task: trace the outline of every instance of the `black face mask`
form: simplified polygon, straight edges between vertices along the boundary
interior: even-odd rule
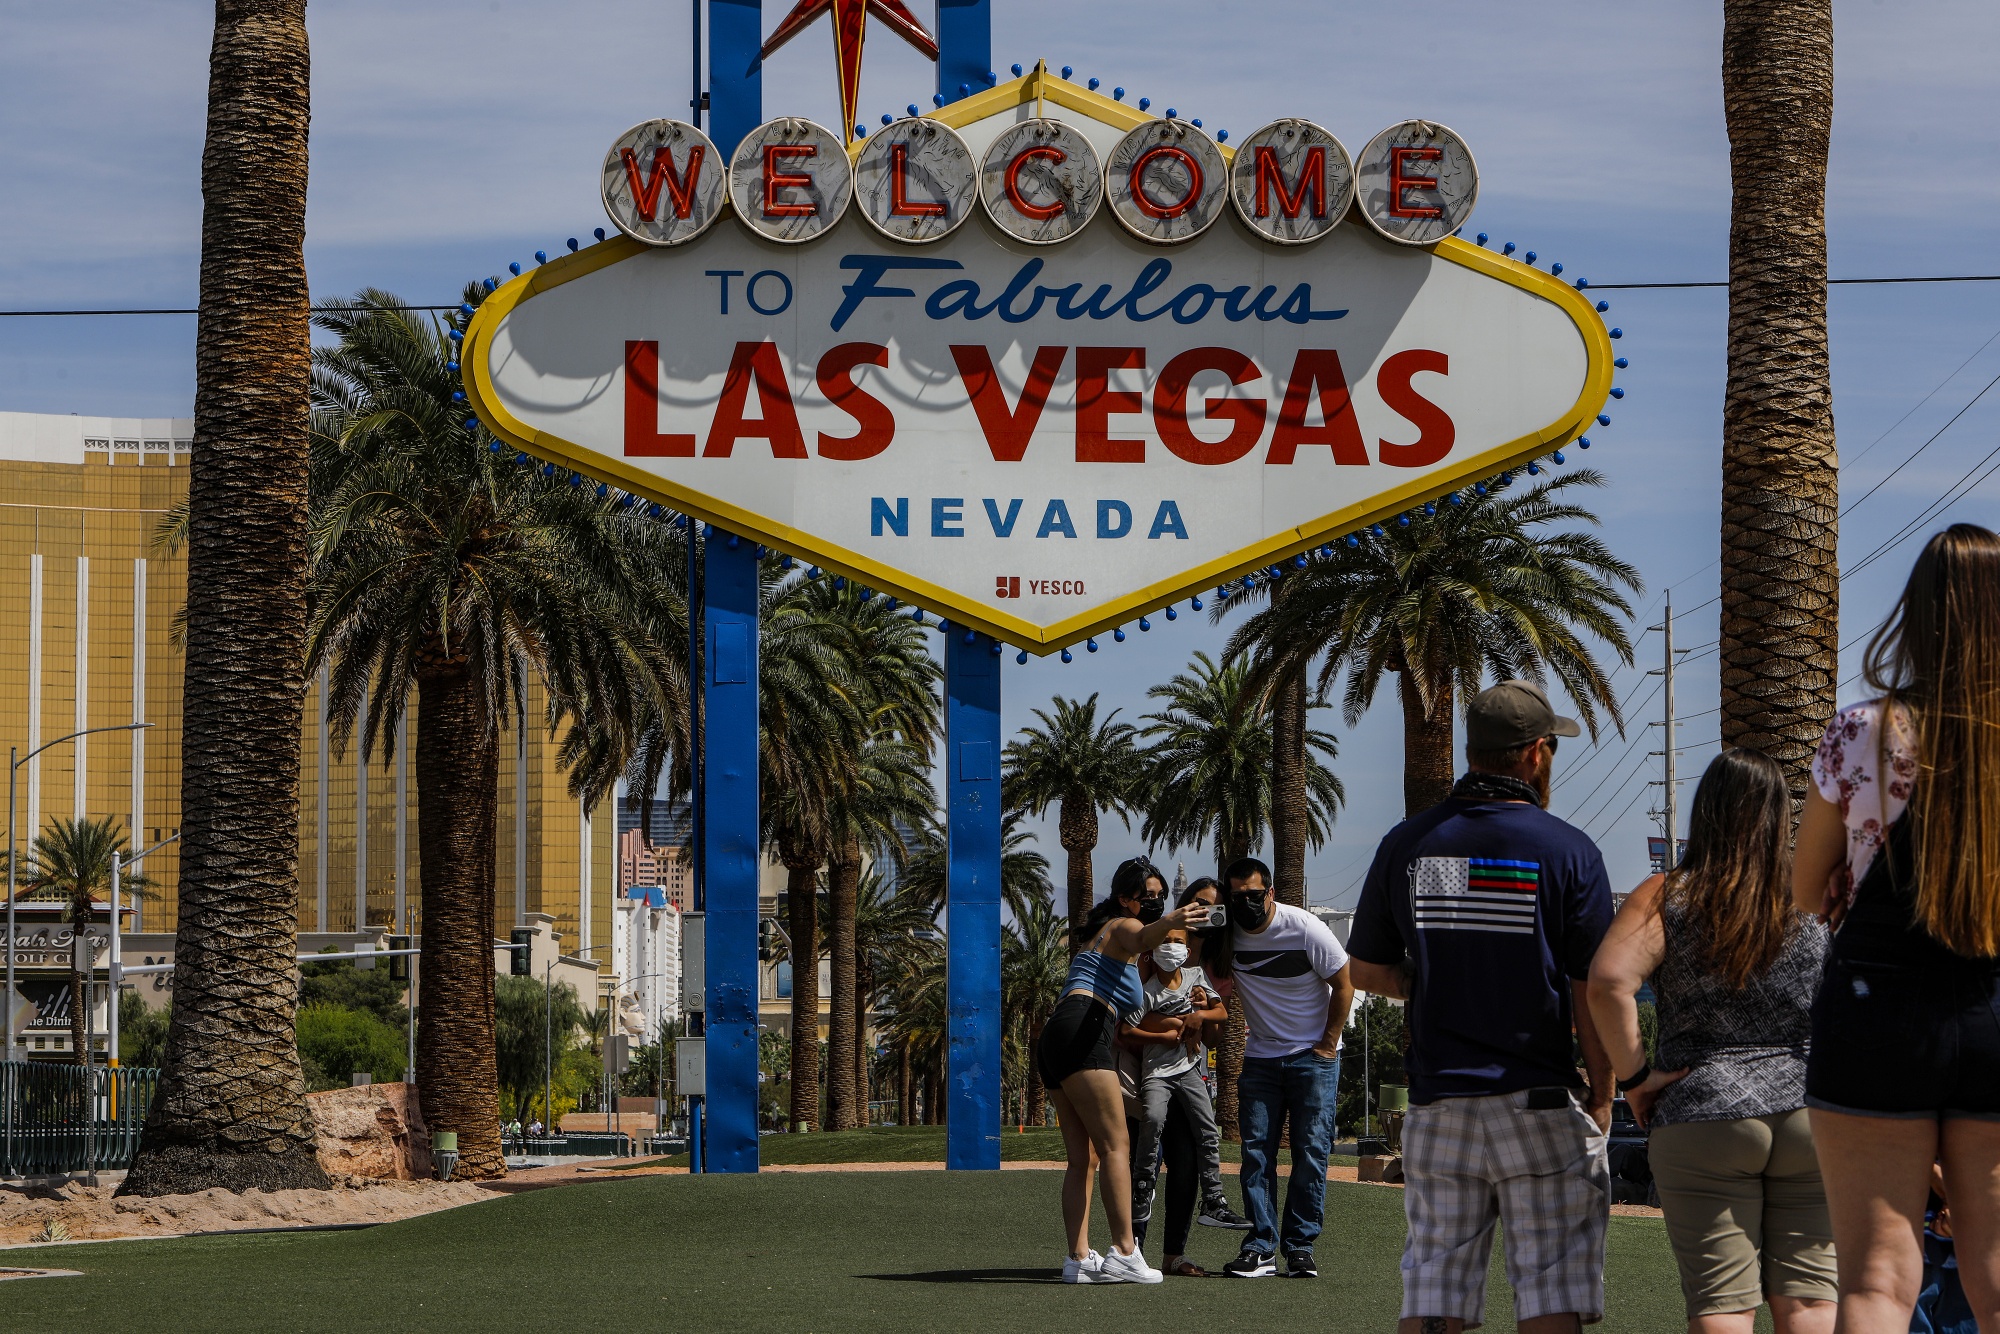
[[[1261,928],[1270,917],[1269,898],[1264,894],[1253,895],[1231,894],[1232,916],[1237,923],[1252,931]]]
[[[1147,897],[1140,900],[1136,916],[1143,923],[1150,924],[1159,920],[1165,914],[1164,897]]]

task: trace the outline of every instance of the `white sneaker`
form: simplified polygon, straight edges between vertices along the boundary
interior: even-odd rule
[[[1129,1255],[1118,1252],[1115,1248],[1103,1257],[1102,1264],[1095,1281],[1105,1283],[1119,1283],[1158,1284],[1164,1280],[1162,1272],[1149,1266],[1142,1252],[1137,1248]]]
[[[1102,1281],[1099,1276],[1102,1270],[1103,1258],[1097,1251],[1091,1249],[1083,1259],[1065,1256],[1062,1269],[1062,1282],[1066,1284],[1090,1284]]]

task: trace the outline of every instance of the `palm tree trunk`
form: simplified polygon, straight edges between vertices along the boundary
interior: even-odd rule
[[[831,969],[832,992],[828,1036],[830,1126],[837,1131],[858,1126],[854,1047],[858,1043],[855,986],[856,913],[861,857],[859,844],[851,841],[835,852],[828,865]]]
[[[943,1124],[940,1090],[942,1082],[934,1063],[926,1068],[924,1079],[924,1124],[929,1125],[938,1125]]]
[[[1285,674],[1275,685],[1272,704],[1272,791],[1271,820],[1276,891],[1281,902],[1304,908],[1308,900],[1305,862],[1309,806],[1306,777],[1306,746],[1307,684],[1302,670]]]
[[[1046,1019],[1046,1015],[1037,1015],[1031,1022],[1025,1089],[1026,1124],[1040,1128],[1046,1121],[1047,1092],[1041,1078],[1037,1056]]]
[[[1067,884],[1070,952],[1073,956],[1089,943],[1082,926],[1094,903],[1092,858],[1099,834],[1097,807],[1089,795],[1073,794],[1062,798],[1059,809],[1059,837],[1067,855]]]
[[[1434,687],[1428,710],[1406,669],[1398,675],[1398,691],[1404,719],[1404,781],[1406,818],[1438,804],[1449,796],[1455,779],[1453,690],[1448,676],[1441,687]]]
[[[785,860],[788,872],[787,889],[792,982],[791,1013],[790,1123],[794,1132],[809,1129],[819,1121],[819,1024],[818,968],[819,946],[816,896],[820,862],[816,856],[794,856]]]
[[[305,0],[217,0],[202,177],[204,208],[195,376],[195,437],[186,550],[190,597],[186,621],[179,904],[173,1009],[163,1076],[121,1195],[157,1195],[206,1189],[327,1188],[295,1043],[298,785],[304,691],[309,300],[303,257],[310,95]]]
[[[873,983],[867,952],[856,945],[855,954],[856,1029],[854,1052],[859,1124],[865,1126],[870,1123],[869,1106],[871,1099],[869,1021]]]
[[[477,1181],[506,1175],[499,1137],[494,1005],[495,862],[499,759],[497,730],[489,714],[479,665],[461,663],[419,673],[415,749],[422,926],[420,963],[417,1062],[420,1106],[430,1130],[456,1132],[461,1155],[454,1176]],[[552,1134],[556,1124],[549,1108],[543,1110]]]
[[[1826,324],[1825,178],[1833,97],[1832,0],[1724,0],[1722,80],[1731,152],[1730,304],[1724,413],[1721,566],[1722,743],[1765,753],[1784,767],[1796,806],[1804,797],[1810,761],[1835,701],[1839,620],[1837,546],[1838,480]]]
[[[75,1065],[88,1067],[90,1060],[87,1026],[89,998],[84,952],[87,940],[88,902],[86,897],[82,912],[73,912],[70,991],[71,1047]]]
[[[1216,1053],[1216,1115],[1220,1137],[1232,1141],[1240,1139],[1239,1083],[1247,1036],[1246,1021],[1239,996],[1233,994],[1228,1003],[1228,1015],[1223,1025],[1222,1041]],[[1227,886],[1224,876],[1227,867],[1248,854],[1247,842],[1218,846],[1218,877]]]
[[[908,1127],[915,1124],[915,1091],[909,1047],[907,1041],[898,1042],[898,1126]]]

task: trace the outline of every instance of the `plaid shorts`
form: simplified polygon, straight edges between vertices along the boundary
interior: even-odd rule
[[[1495,1221],[1505,1223],[1506,1273],[1515,1292],[1517,1321],[1557,1313],[1578,1313],[1585,1325],[1601,1320],[1603,1312],[1603,1261],[1610,1195],[1606,1136],[1573,1097],[1568,1108],[1529,1110],[1527,1090],[1503,1095],[1443,1099],[1409,1109],[1403,1128],[1408,1232],[1401,1265],[1404,1287],[1403,1317],[1457,1317],[1469,1331],[1483,1323],[1485,1287]]]

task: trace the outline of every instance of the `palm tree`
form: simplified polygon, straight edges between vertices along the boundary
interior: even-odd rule
[[[1003,765],[1003,792],[1008,811],[1040,817],[1052,803],[1058,807],[1059,839],[1067,855],[1067,891],[1071,952],[1087,944],[1080,929],[1093,903],[1092,856],[1099,837],[1099,811],[1116,813],[1128,829],[1138,792],[1136,784],[1141,768],[1132,725],[1118,722],[1116,708],[1100,722],[1096,718],[1097,693],[1082,702],[1055,696],[1052,712],[1033,710],[1041,725],[1023,728],[1021,737],[1006,744]]]
[[[1219,875],[1233,862],[1258,848],[1271,816],[1273,727],[1271,714],[1249,685],[1248,667],[1241,663],[1218,666],[1206,653],[1196,652],[1190,671],[1149,689],[1148,697],[1166,702],[1162,712],[1146,715],[1142,737],[1151,743],[1146,756],[1152,800],[1141,830],[1149,845],[1166,844],[1170,851],[1206,842],[1214,853]],[[1315,847],[1322,844],[1345,794],[1341,781],[1316,757],[1335,758],[1338,744],[1332,735],[1309,727],[1305,730],[1307,811],[1306,838]]]
[[[1826,316],[1825,178],[1833,107],[1833,21],[1831,0],[1725,0],[1721,71],[1731,155],[1730,297],[1724,413],[1721,572],[1722,744],[1764,752],[1785,767],[1795,804],[1805,797],[1808,767],[1835,699],[1839,630],[1838,475]]]
[[[918,942],[935,935],[935,912],[908,888],[907,873],[900,885],[876,864],[864,872],[857,886],[855,952],[857,1027],[865,1039],[857,1045],[857,1084],[865,1091],[869,1085],[865,1035],[871,1017],[881,1012],[887,995],[880,986],[881,979],[893,975],[899,957]]]
[[[114,856],[123,853],[126,841],[115,820],[86,818],[79,820],[55,818],[45,833],[37,835],[22,864],[24,898],[57,899],[65,903],[72,931],[70,998],[71,1047],[76,1065],[88,1065],[90,1060],[87,1033],[89,976],[82,952],[99,896],[108,904]],[[119,879],[123,890],[141,897],[150,883],[144,877],[125,870]],[[4,871],[5,856],[0,856],[0,871]]]
[[[567,726],[572,789],[589,803],[601,799],[635,743],[630,719],[680,708],[685,666],[673,653],[685,640],[682,543],[673,525],[648,520],[633,501],[545,468],[526,468],[462,417],[448,328],[376,290],[326,304],[315,320],[339,340],[314,350],[313,611],[307,669],[329,668],[328,709],[338,746],[360,730],[363,755],[393,753],[415,695],[415,761],[423,931],[417,1069],[422,1110],[429,1126],[459,1135],[459,1171],[472,1180],[503,1175],[494,1049],[495,850],[500,733],[509,722],[525,728],[529,673],[545,686],[549,715],[533,725]],[[474,283],[464,299],[475,306],[485,293]]]
[[[1596,471],[1581,469],[1514,492],[1495,487],[1485,496],[1469,495],[1355,548],[1338,543],[1283,576],[1286,593],[1255,613],[1230,637],[1227,657],[1256,653],[1263,678],[1304,667],[1324,653],[1317,689],[1325,695],[1345,669],[1344,714],[1350,727],[1366,712],[1385,673],[1396,673],[1404,720],[1405,812],[1411,815],[1445,799],[1456,775],[1453,741],[1456,702],[1476,693],[1486,677],[1558,678],[1595,739],[1600,708],[1622,729],[1617,702],[1585,634],[1602,639],[1628,664],[1633,654],[1624,622],[1631,608],[1619,588],[1641,589],[1639,574],[1593,534],[1573,529],[1548,531],[1551,525],[1597,520],[1564,493],[1604,484]],[[1235,605],[1256,597],[1253,590],[1223,600]]]
[[[1008,1026],[1016,1030],[1026,1053],[1023,1123],[1039,1127],[1045,1122],[1046,1094],[1034,1056],[1047,1020],[1060,999],[1066,982],[1069,960],[1067,919],[1056,913],[1048,897],[1035,902],[1002,931],[1002,1007]]]
[[[898,1051],[899,1073],[900,1125],[918,1124],[916,1105],[919,1080],[923,1091],[922,1124],[941,1124],[942,1104],[940,1094],[944,1081],[949,1037],[946,953],[942,942],[917,941],[896,959],[896,971],[889,980],[889,1034]]]
[[[1035,834],[1020,827],[1022,812],[1012,811],[1003,814],[1001,865],[1001,903],[1017,920],[1025,916],[1032,905],[1045,899],[1053,892],[1048,878],[1049,860],[1035,848]],[[899,881],[904,892],[920,903],[931,917],[943,912],[948,902],[948,849],[945,829],[934,820],[920,828]]]
[[[189,494],[187,619],[176,973],[166,1066],[122,1194],[155,1195],[207,1189],[326,1188],[295,1041],[298,782],[305,686],[307,442],[309,394],[309,292],[303,258],[310,108],[306,0],[217,0],[202,178],[202,248],[195,373],[195,448]]]
[[[1251,686],[1245,664],[1217,666],[1205,653],[1196,653],[1193,669],[1149,690],[1149,697],[1166,701],[1166,709],[1146,716],[1148,784],[1153,796],[1141,832],[1151,846],[1164,842],[1172,850],[1206,841],[1214,854],[1219,879],[1231,863],[1257,849],[1271,817],[1273,724],[1263,698]],[[1338,750],[1332,735],[1307,727],[1304,732],[1306,808],[1305,837],[1315,847],[1322,844],[1345,794],[1340,780],[1315,758],[1315,752],[1331,762]],[[1217,1116],[1221,1132],[1232,1139],[1238,1134],[1237,1087],[1246,1039],[1240,1002],[1232,1000],[1217,1058]]]

